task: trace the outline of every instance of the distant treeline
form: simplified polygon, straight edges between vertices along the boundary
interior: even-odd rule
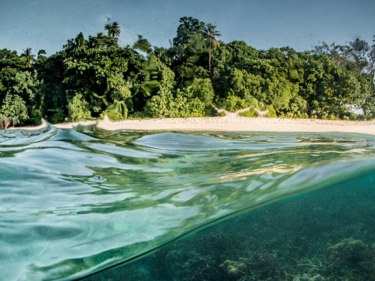
[[[105,25],[106,34],[101,33],[87,38],[81,33],[66,42],[61,51],[49,56],[42,49],[35,56],[29,47],[22,54],[6,49],[0,50],[0,118],[17,117],[19,124],[37,124],[42,116],[52,123],[101,117],[106,114],[114,119],[156,117],[192,117],[209,116],[217,114],[212,105],[231,111],[252,106],[261,110],[268,110],[278,117],[292,117],[334,119],[370,119],[375,117],[375,89],[374,85],[375,63],[375,44],[371,46],[363,40],[357,39],[345,46],[323,43],[310,51],[298,52],[289,47],[258,50],[241,41],[226,43],[218,40],[221,34],[215,26],[191,17],[182,17],[177,32],[169,48],[154,47],[141,35],[133,46],[119,46],[120,27],[117,22],[110,22]],[[256,110],[243,113],[247,116],[256,116]],[[351,108],[361,109],[362,114],[353,114]]]

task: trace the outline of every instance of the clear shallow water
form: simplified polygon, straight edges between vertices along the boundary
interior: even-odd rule
[[[372,190],[375,171],[374,137],[364,135],[318,134],[216,133],[141,133],[124,131],[112,132],[99,131],[92,127],[66,131],[51,127],[48,131],[34,135],[29,132],[11,131],[0,131],[0,268],[3,280],[73,280],[124,262],[163,245],[161,252],[169,247],[166,243],[203,226],[219,227],[222,219],[236,213],[241,213],[240,217],[229,218],[226,222],[234,222],[241,219],[243,213],[250,212],[251,216],[263,208],[251,209],[273,202],[270,206],[276,206],[300,193],[312,199],[314,190],[336,190],[339,195],[342,183],[359,183]],[[140,270],[152,280],[171,280],[168,275],[152,276],[149,263]],[[181,256],[169,254],[170,265]],[[256,218],[250,218],[245,225],[256,224]],[[315,213],[325,212],[324,207],[316,207]],[[363,194],[352,190],[352,198]],[[191,280],[176,276],[172,276],[177,280]],[[236,263],[236,256],[226,257]],[[226,270],[217,273],[224,277]],[[245,277],[237,275],[233,281]],[[244,255],[238,253],[237,260]],[[291,225],[302,224],[303,220]],[[374,243],[369,237],[367,243]],[[265,219],[264,213],[258,218]],[[371,191],[366,198],[371,198]],[[289,220],[287,215],[283,220]]]
[[[375,196],[375,173],[369,173],[311,192],[285,198],[255,209],[246,210],[191,233],[163,246],[147,255],[140,258],[102,271],[81,280],[88,281],[121,280],[134,281],[138,280],[155,281],[180,280],[184,281],[203,280],[228,281],[234,280],[249,281],[260,280],[321,281],[332,280],[336,281],[349,280],[364,281],[375,280],[375,208],[374,204]]]

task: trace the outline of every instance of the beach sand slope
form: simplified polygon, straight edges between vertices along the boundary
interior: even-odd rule
[[[328,132],[357,133],[375,135],[375,121],[351,121],[329,120],[307,119],[268,118],[250,118],[234,116],[218,117],[186,118],[166,118],[144,119],[133,119],[121,121],[112,121],[106,115],[103,120],[85,121],[55,124],[53,126],[62,129],[70,129],[79,125],[85,126],[94,125],[101,129],[112,131],[117,130],[157,131],[215,131],[274,132]],[[42,124],[34,127],[17,127],[11,129],[30,130],[40,130],[50,125],[42,118]]]
[[[98,121],[97,127],[106,130],[165,130],[188,131],[240,131],[279,132],[336,132],[359,133],[375,135],[375,121],[344,121],[328,120],[306,119],[269,118],[256,118],[234,117],[216,117],[194,118],[170,118],[156,119],[126,120],[117,122],[111,121],[106,117],[102,120]]]

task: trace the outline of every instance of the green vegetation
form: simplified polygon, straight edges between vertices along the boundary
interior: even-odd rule
[[[241,41],[225,43],[216,39],[221,35],[216,26],[191,17],[182,17],[171,48],[153,47],[142,35],[133,46],[119,46],[118,39],[122,30],[117,22],[107,23],[104,28],[108,35],[101,33],[87,38],[81,33],[66,42],[62,50],[50,56],[42,49],[35,56],[30,48],[26,48],[22,54],[6,49],[0,50],[0,118],[18,117],[19,124],[35,124],[43,117],[53,123],[90,118],[98,118],[107,114],[114,119],[149,117],[191,117],[214,115],[211,104],[230,111],[253,106],[260,110],[269,110],[269,117],[315,118],[330,119],[371,119],[375,117],[375,44],[371,46],[365,41],[357,39],[346,46],[323,43],[312,51],[298,52],[289,47],[258,50]],[[352,114],[350,106],[361,109],[364,115]],[[256,112],[250,111],[245,116],[256,116]]]

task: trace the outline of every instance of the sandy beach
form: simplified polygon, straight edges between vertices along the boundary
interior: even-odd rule
[[[85,125],[91,125],[95,124],[98,128],[106,130],[143,130],[147,131],[156,130],[193,131],[230,131],[279,132],[333,132],[356,133],[375,135],[375,121],[352,121],[330,120],[305,119],[269,118],[256,118],[234,117],[215,117],[193,118],[170,118],[156,119],[126,120],[117,122],[110,120],[106,117],[103,120],[56,124],[54,126],[58,128],[67,129],[72,128],[78,124]]]

